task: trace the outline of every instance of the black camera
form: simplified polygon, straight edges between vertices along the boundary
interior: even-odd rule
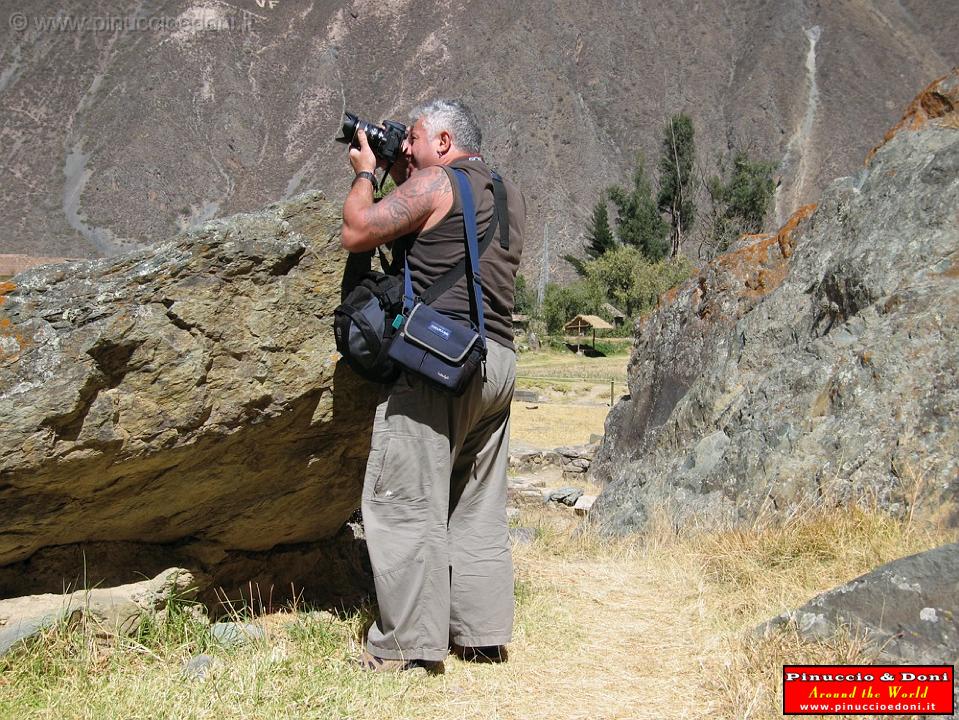
[[[357,131],[361,129],[366,133],[369,146],[375,155],[388,164],[394,163],[401,154],[402,146],[407,133],[407,127],[401,123],[390,120],[384,121],[382,127],[360,119],[354,114],[346,112],[342,128],[343,136],[335,139],[337,142],[348,143],[351,147],[359,148],[359,142],[357,138]]]

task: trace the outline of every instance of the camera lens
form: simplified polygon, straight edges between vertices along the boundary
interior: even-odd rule
[[[358,127],[365,125],[367,123],[360,121],[356,115],[346,112],[342,126],[342,136],[335,139],[339,142],[345,143],[358,148],[356,141],[356,134]]]
[[[343,135],[335,140],[349,145],[354,148],[359,148],[357,133],[360,129],[365,132],[370,148],[377,157],[388,162],[393,162],[401,151],[402,143],[406,135],[406,126],[395,121],[386,120],[383,127],[361,120],[354,114],[345,111],[342,129]]]

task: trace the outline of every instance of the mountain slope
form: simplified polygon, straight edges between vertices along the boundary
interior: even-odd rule
[[[655,161],[663,118],[682,109],[693,115],[703,163],[736,142],[783,163],[778,213],[781,217],[816,195],[826,179],[854,170],[872,139],[890,125],[916,88],[959,62],[955,6],[950,0],[817,3],[800,0],[704,3],[530,2],[523,5],[412,0],[294,3],[271,0],[55,3],[49,0],[0,10],[0,104],[3,163],[0,172],[0,252],[81,257],[104,255],[167,238],[178,230],[316,187],[337,199],[345,194],[349,173],[343,146],[333,143],[344,108],[374,120],[404,117],[413,103],[438,94],[462,95],[476,107],[486,128],[486,154],[525,188],[531,212],[524,271],[537,275],[543,261],[542,242],[548,234],[550,263],[559,270],[563,253],[577,249],[582,226],[602,187],[626,179],[638,149]],[[816,35],[814,63],[809,62],[812,35]]]

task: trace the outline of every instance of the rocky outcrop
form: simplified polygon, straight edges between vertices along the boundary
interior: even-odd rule
[[[520,473],[532,472],[550,466],[555,466],[561,468],[563,475],[573,477],[586,473],[589,469],[597,449],[597,444],[588,443],[582,445],[561,447],[550,450],[546,450],[529,447],[519,444],[513,444],[510,449],[509,466],[512,471]]]
[[[929,84],[910,104],[900,121],[885,134],[882,142],[871,150],[867,156],[867,163],[883,145],[888,142],[902,130],[917,131],[931,124],[959,129],[959,72],[955,71],[937,79]]]
[[[888,563],[852,581],[818,596],[800,608],[773,619],[761,629],[766,634],[779,627],[792,625],[809,640],[828,640],[840,632],[847,631],[862,639],[876,650],[882,659],[913,664],[954,664],[959,656],[959,545],[954,543]]]
[[[125,582],[176,564],[211,575],[213,587],[252,587],[265,598],[295,592],[319,597],[337,584],[334,567],[363,574],[361,554],[353,551],[352,533],[338,534],[358,503],[376,391],[337,363],[331,325],[332,310],[338,302],[343,253],[339,248],[337,212],[315,192],[251,213],[212,223],[151,249],[114,258],[33,269],[0,286],[0,556],[0,597]]]
[[[12,650],[47,630],[61,624],[83,621],[95,623],[98,633],[108,637],[115,634],[134,634],[146,620],[163,622],[170,601],[189,601],[197,595],[199,579],[183,568],[170,568],[151,579],[112,588],[95,588],[64,594],[51,594],[35,595],[0,601],[0,656]]]
[[[650,512],[665,511],[678,526],[692,520],[733,524],[769,513],[787,514],[820,502],[851,503],[866,499],[892,511],[939,516],[955,525],[959,475],[959,257],[959,136],[954,109],[913,130],[901,130],[876,152],[866,170],[831,184],[817,209],[801,209],[777,236],[763,237],[709,264],[698,276],[663,298],[657,311],[638,322],[636,346],[628,368],[630,397],[616,406],[606,422],[606,438],[591,469],[592,478],[608,484],[592,515],[609,532],[642,528]],[[946,98],[955,96],[959,70],[930,90]]]
[[[596,452],[596,446],[589,444],[582,444],[584,445],[560,447],[555,450],[560,456],[561,462],[561,466],[564,476],[569,476],[574,477],[578,475],[585,474],[589,469]]]

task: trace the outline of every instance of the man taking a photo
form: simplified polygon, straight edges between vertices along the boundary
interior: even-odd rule
[[[488,349],[484,370],[476,372],[463,396],[452,396],[405,372],[388,388],[376,412],[362,498],[362,510],[380,614],[369,633],[360,664],[369,670],[403,670],[424,666],[438,672],[451,648],[466,660],[503,661],[513,622],[513,572],[506,512],[509,413],[515,378],[515,356],[511,321],[515,282],[525,233],[525,201],[519,189],[507,180],[508,238],[499,224],[479,263]],[[342,246],[351,252],[362,252],[393,241],[394,253],[405,253],[417,297],[465,257],[463,207],[453,168],[465,170],[475,199],[477,231],[481,238],[496,215],[490,170],[480,154],[481,131],[471,110],[458,100],[436,100],[414,109],[401,160],[390,170],[398,188],[374,204],[373,174],[378,163],[363,131],[358,131],[359,148],[350,150],[350,163],[357,174],[343,207]],[[471,311],[465,275],[430,306],[468,325]]]

